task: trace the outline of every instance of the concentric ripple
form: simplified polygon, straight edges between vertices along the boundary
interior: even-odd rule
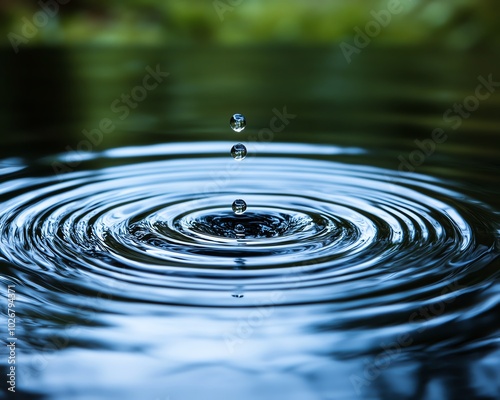
[[[430,299],[446,295],[450,282],[475,282],[467,288],[455,286],[455,293],[488,284],[498,274],[491,264],[497,257],[498,216],[489,207],[462,194],[449,183],[416,174],[410,176],[370,166],[334,162],[336,156],[346,150],[327,146],[269,145],[258,157],[247,160],[244,168],[235,169],[225,154],[227,143],[199,146],[205,153],[189,154],[192,144],[111,150],[101,155],[100,162],[114,165],[96,170],[81,170],[60,176],[29,176],[29,169],[20,176],[6,176],[1,184],[0,247],[2,257],[15,267],[15,274],[35,274],[43,277],[45,285],[75,292],[88,289],[131,300],[182,304],[240,306],[268,298],[270,293],[280,291],[289,293],[282,303],[317,303],[342,300],[345,308],[369,307],[377,307],[409,304],[415,299]],[[246,214],[236,215],[231,209],[232,201],[238,197],[246,200],[248,207]],[[231,295],[236,288],[246,294],[236,299]],[[329,153],[328,160],[317,159]]]

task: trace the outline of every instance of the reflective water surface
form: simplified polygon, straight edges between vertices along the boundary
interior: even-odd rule
[[[347,68],[331,49],[268,52],[254,50],[221,66],[222,72],[209,69],[216,84],[197,77],[200,60],[213,60],[214,53],[179,51],[159,58],[171,73],[165,84],[121,121],[104,103],[95,108],[71,93],[62,118],[30,111],[39,125],[22,127],[17,111],[0,115],[12,135],[4,136],[0,169],[0,262],[3,298],[8,284],[16,287],[17,389],[26,398],[71,399],[196,399],[200,398],[279,399],[496,399],[500,393],[499,304],[500,296],[498,186],[498,152],[495,144],[499,98],[495,92],[457,127],[441,118],[446,109],[475,91],[479,75],[487,77],[492,57],[477,55],[473,61],[424,54],[367,53],[364,64]],[[113,81],[111,58],[132,64],[131,54],[87,51],[52,54],[47,63],[72,59],[91,69],[98,55],[103,56],[102,82]],[[227,125],[227,116],[240,109],[252,121],[238,138],[249,150],[244,161],[236,163],[228,153],[236,138]],[[85,150],[81,141],[100,138],[96,131],[84,136],[106,116],[113,121],[115,130]],[[105,84],[98,99],[120,97],[122,84]],[[91,98],[101,83],[97,69],[87,81]],[[253,76],[273,68],[284,73],[274,80]],[[234,199],[244,199],[248,208],[242,214],[233,212]],[[68,82],[87,73],[84,68],[68,71]],[[157,62],[153,52],[137,52],[132,56]],[[310,62],[290,68],[290,61],[309,57]],[[131,64],[130,73],[139,78],[145,70]],[[442,128],[448,138],[431,136],[435,128]],[[9,368],[5,356],[0,362],[3,372]],[[269,96],[259,85],[269,84]],[[240,96],[224,98],[232,90]]]

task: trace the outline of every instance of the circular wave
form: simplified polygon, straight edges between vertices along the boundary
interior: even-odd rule
[[[43,277],[43,285],[77,293],[86,290],[98,291],[129,300],[205,306],[243,306],[266,300],[273,292],[287,293],[282,304],[301,304],[342,301],[341,310],[371,308],[372,314],[383,313],[383,307],[410,303],[416,299],[433,299],[470,290],[472,285],[487,285],[498,273],[491,265],[498,255],[497,239],[498,217],[489,207],[462,194],[447,183],[426,176],[406,175],[385,169],[314,159],[324,155],[325,147],[309,147],[307,156],[290,156],[300,152],[301,146],[273,144],[268,147],[269,156],[249,159],[233,170],[234,161],[220,155],[226,153],[227,145],[207,146],[204,154],[188,154],[191,144],[179,152],[167,146],[131,153],[141,157],[139,161],[125,151],[105,154],[100,160],[118,165],[55,176],[38,177],[29,175],[7,178],[1,183],[0,250],[3,258],[13,265],[17,274],[35,274]],[[237,216],[230,207],[235,198],[243,198],[248,206],[246,213]],[[462,280],[474,283],[445,291],[451,284]]]

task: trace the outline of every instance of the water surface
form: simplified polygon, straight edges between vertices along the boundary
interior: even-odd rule
[[[495,93],[456,129],[441,118],[446,109],[475,91],[478,76],[492,71],[492,57],[429,54],[422,51],[367,51],[359,63],[348,67],[334,49],[253,49],[236,55],[217,49],[173,52],[70,50],[52,49],[44,62],[49,76],[42,82],[40,70],[34,72],[32,94],[49,83],[59,104],[52,116],[49,103],[15,93],[1,115],[4,128],[0,177],[0,262],[3,284],[17,286],[18,388],[26,398],[75,399],[194,399],[198,398],[377,399],[492,399],[498,396],[500,350],[498,346],[499,277],[498,152],[494,144],[499,98]],[[139,82],[146,62],[161,64],[172,75],[123,121],[108,105]],[[88,152],[66,152],[66,145],[75,150],[84,138],[82,130],[98,127],[102,118],[111,118],[116,128]],[[402,164],[438,126],[450,136],[419,164]],[[227,125],[227,115],[244,110],[249,122],[244,133],[234,134]],[[232,144],[241,141],[248,147],[247,159],[236,163],[229,154]],[[272,117],[289,113],[282,130],[270,129]],[[248,204],[245,214],[236,215],[230,205],[240,197]],[[67,76],[55,76],[49,65],[67,63]],[[32,118],[24,121],[20,104],[26,104]],[[8,58],[3,68],[13,68],[21,61]],[[20,57],[36,57],[36,50]]]

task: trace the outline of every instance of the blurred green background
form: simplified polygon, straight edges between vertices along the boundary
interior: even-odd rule
[[[59,11],[41,31],[30,41],[29,45],[44,44],[163,44],[172,45],[191,43],[240,44],[285,43],[331,43],[352,35],[354,26],[364,26],[371,18],[370,11],[388,9],[389,0],[213,0],[165,1],[149,0],[121,1],[117,0],[97,1],[60,0]],[[431,42],[462,49],[478,46],[499,44],[498,21],[500,6],[497,0],[391,0],[401,4],[403,10],[381,34],[377,41],[404,44]],[[25,17],[32,21],[33,15],[42,8],[39,1],[19,0],[1,0],[0,7],[2,13],[0,33],[4,43],[9,32],[19,33]],[[49,7],[57,0],[42,0]]]
[[[425,140],[436,127],[443,127],[450,137],[418,171],[434,168],[434,172],[446,163],[462,169],[465,158],[478,169],[480,163],[496,164],[498,152],[495,146],[499,121],[496,111],[500,105],[498,90],[454,131],[442,120],[445,111],[474,93],[480,75],[499,81],[500,2],[496,0],[357,0],[345,1],[299,0],[243,0],[137,1],[0,0],[0,122],[3,131],[0,137],[0,157],[36,158],[49,154],[80,150],[101,151],[112,147],[177,141],[234,140],[234,135],[228,127],[228,117],[237,111],[247,116],[248,126],[241,141],[249,140],[269,124],[274,109],[286,110],[297,117],[273,141],[311,142],[355,146],[393,152],[380,158],[386,167],[398,168],[398,155],[407,156],[415,147],[415,140]],[[395,4],[400,12],[390,14],[390,22],[379,28],[368,43],[347,58],[340,45],[355,46],[355,37],[377,21],[373,14],[386,15]],[[146,91],[144,97],[123,109],[127,95],[139,94],[149,67],[169,74],[155,89]],[[99,129],[103,120],[111,121],[112,127],[95,146],[81,145],[89,138],[83,133]]]

